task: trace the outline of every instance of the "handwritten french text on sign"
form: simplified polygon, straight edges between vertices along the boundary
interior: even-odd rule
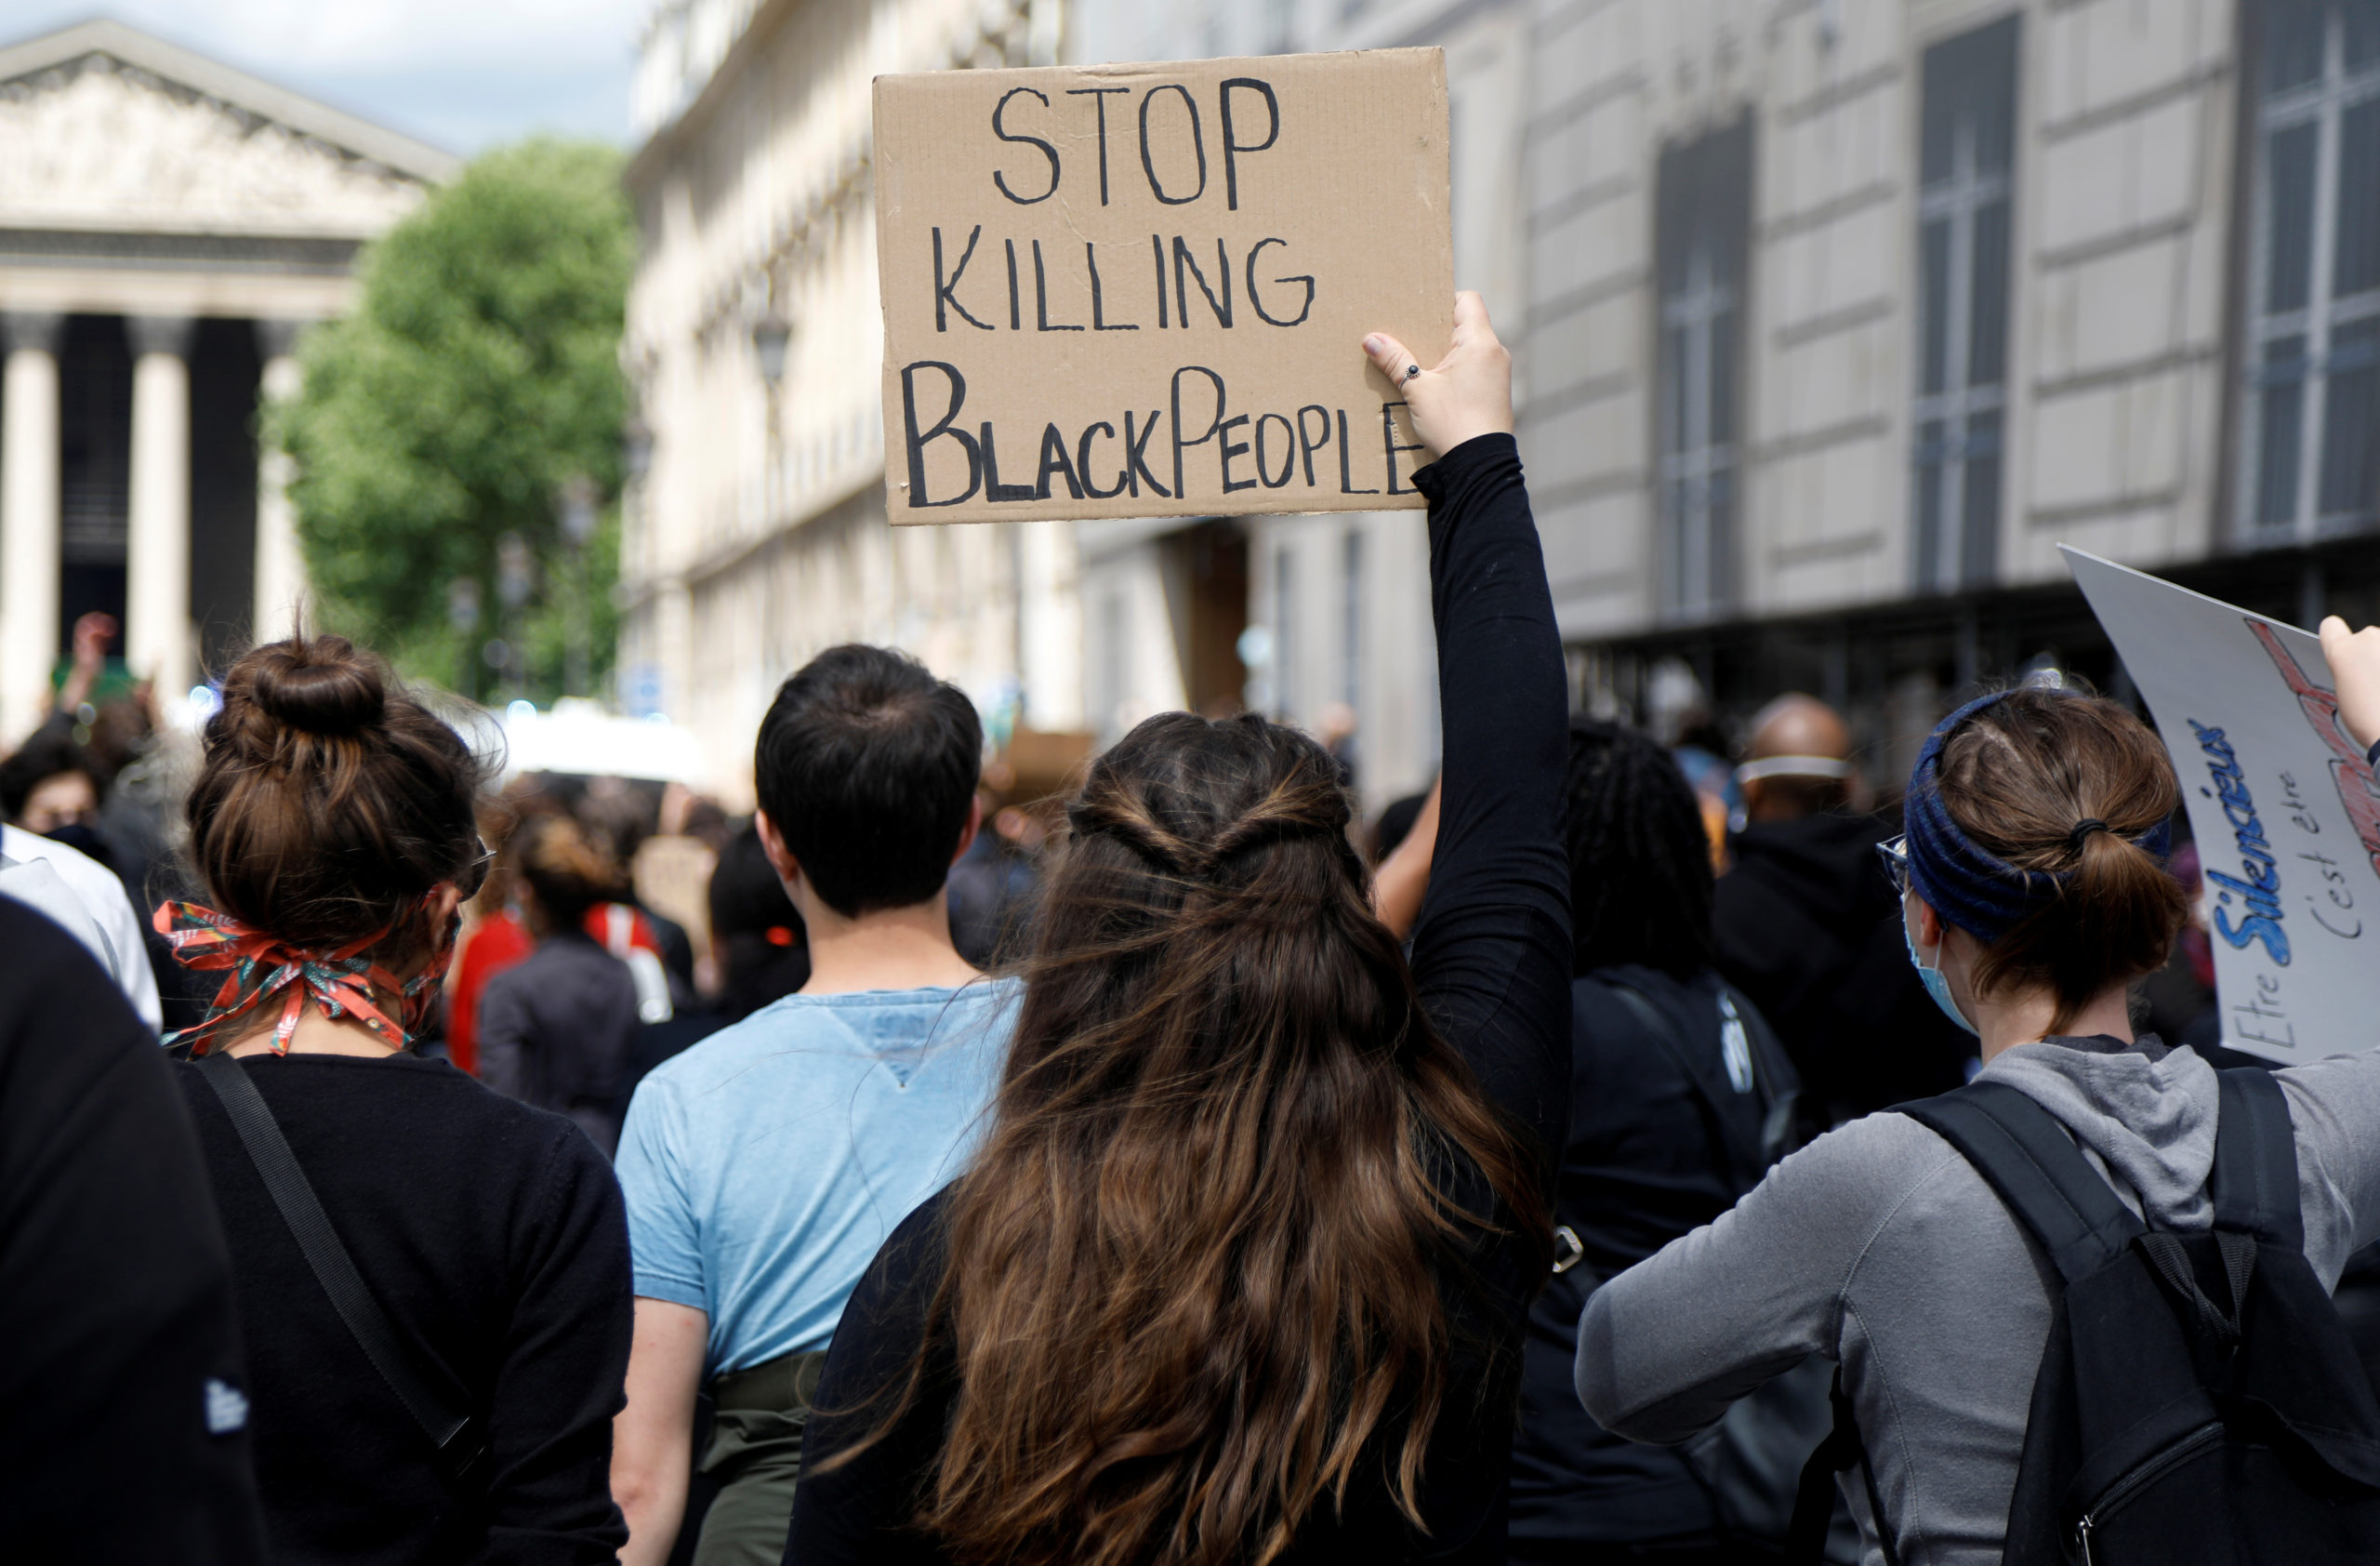
[[[1450,340],[1453,290],[1443,53],[1412,49],[1144,65],[890,75],[875,82],[877,237],[886,335],[884,378],[888,510],[896,523],[1335,511],[1421,506],[1409,475],[1425,459],[1394,386],[1368,365],[1358,345],[1368,331],[1388,331],[1433,365]]]
[[[2362,1050],[2380,1042],[2372,997],[2380,945],[2380,793],[2362,750],[2343,731],[2319,640],[2306,632],[2068,548],[2069,565],[2154,716],[2177,771],[2204,874],[2225,1044],[2288,1063]]]

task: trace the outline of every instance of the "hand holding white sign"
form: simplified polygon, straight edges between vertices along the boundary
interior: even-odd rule
[[[2335,618],[2314,635],[2069,549],[2065,551],[2074,574],[2159,723],[2182,787],[2202,867],[2225,1044],[2281,1062],[2295,1062],[2372,1046],[2374,1037],[2371,1002],[2373,948],[2380,945],[2380,785],[2366,752],[2380,729],[2380,629],[2352,634]]]
[[[2323,657],[2334,678],[2341,721],[2355,742],[2368,750],[2380,739],[2380,627],[2367,627],[2360,632],[2350,632],[2344,619],[2333,614],[2320,622],[2320,632]]]

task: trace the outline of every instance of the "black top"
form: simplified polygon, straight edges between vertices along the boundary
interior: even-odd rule
[[[609,1109],[619,1097],[641,1017],[636,982],[628,966],[579,928],[565,928],[546,936],[524,961],[490,977],[480,999],[480,1076],[492,1089],[532,1105],[551,1110]]]
[[[195,1140],[166,1059],[115,985],[72,936],[23,904],[0,897],[0,1557],[30,1562],[70,1561],[102,1566],[250,1566],[261,1559],[261,1529],[250,1464],[247,1399],[228,1254]]]
[[[1960,1085],[1976,1042],[1944,1017],[1926,994],[1909,960],[1897,897],[1873,850],[1893,829],[1876,817],[1830,811],[1797,819],[1752,824],[1732,839],[1733,868],[1717,882],[1712,908],[1717,967],[1771,1022],[1802,1077],[1808,1128],[1815,1132],[1851,1118]]]
[[[455,1562],[549,1566],[611,1561],[627,1534],[608,1490],[612,1416],[621,1408],[631,1321],[630,1270],[622,1198],[606,1163],[574,1123],[496,1095],[443,1061],[308,1055],[241,1058],[362,1276],[423,1376],[454,1406],[481,1412],[490,1439],[485,1515],[454,1500],[433,1468],[429,1440],[337,1317],[214,1093],[194,1065],[178,1068],[231,1244],[251,1375],[258,1472],[274,1566],[455,1566]]]
[[[1574,1267],[1554,1278],[1530,1310],[1520,1434],[1514,1445],[1512,1531],[1514,1538],[1620,1544],[1664,1540],[1716,1546],[1716,1520],[1708,1494],[1676,1449],[1635,1444],[1601,1430],[1580,1406],[1573,1382],[1578,1320],[1593,1287],[1723,1214],[1760,1179],[1766,1105],[1797,1085],[1791,1067],[1749,1002],[1737,998],[1747,1075],[1727,1072],[1718,976],[1708,970],[1686,982],[1637,963],[1581,975],[1573,985],[1571,1125],[1557,1183],[1556,1215],[1580,1240],[1583,1254]],[[1670,1027],[1658,1038],[1618,991],[1622,986],[1643,998]]]
[[[1570,929],[1560,816],[1567,751],[1565,676],[1540,549],[1511,436],[1473,440],[1413,479],[1431,502],[1432,570],[1447,763],[1435,872],[1411,946],[1412,966],[1429,1013],[1497,1100],[1547,1148],[1559,1146],[1567,1118]],[[817,1400],[822,1411],[811,1422],[785,1559],[791,1564],[941,1562],[935,1544],[905,1528],[937,1460],[955,1376],[945,1334],[921,1396],[900,1425],[845,1467],[820,1473],[815,1465],[870,1427],[871,1397],[906,1372],[945,1257],[939,1195],[896,1228],[851,1299],[833,1340]],[[1502,1563],[1507,1473],[1526,1307],[1542,1279],[1521,1244],[1497,1237],[1474,1254],[1475,1289],[1446,1281],[1456,1349],[1447,1405],[1435,1429],[1420,1497],[1430,1534],[1417,1535],[1397,1511],[1376,1466],[1361,1469],[1342,1513],[1317,1509],[1285,1559],[1300,1562],[1416,1559]],[[1455,1197],[1484,1216],[1493,1200],[1474,1169],[1455,1172]]]

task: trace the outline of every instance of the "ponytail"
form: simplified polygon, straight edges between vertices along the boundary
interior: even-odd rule
[[[2057,998],[2051,1031],[2062,1031],[2098,993],[2162,966],[2188,910],[2188,897],[2157,850],[2162,828],[2182,803],[2170,760],[2157,737],[2133,713],[2101,697],[2024,688],[1979,709],[1943,743],[1938,772],[1938,802],[1966,838],[2045,895],[2001,937],[1986,944],[1974,974],[1979,992],[2047,987]]]

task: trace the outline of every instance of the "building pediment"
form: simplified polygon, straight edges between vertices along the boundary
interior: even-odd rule
[[[452,176],[458,164],[444,154],[115,23],[94,22],[0,50],[0,229],[365,239],[413,209],[429,184]]]

